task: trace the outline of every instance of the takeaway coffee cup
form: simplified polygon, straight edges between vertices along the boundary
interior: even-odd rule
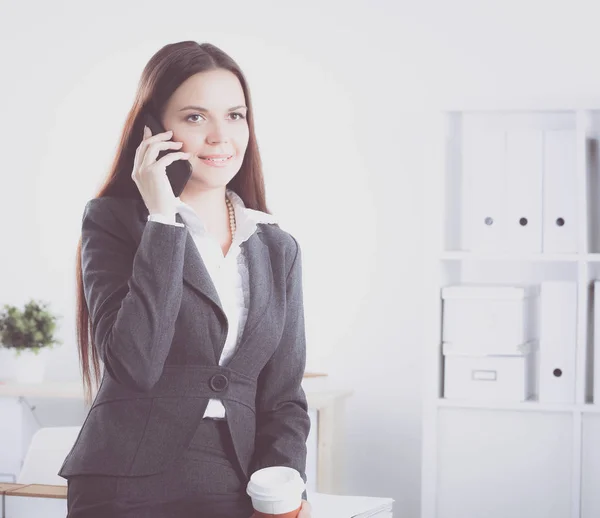
[[[297,518],[302,502],[302,494],[305,488],[305,484],[298,471],[293,468],[278,466],[261,469],[253,473],[247,486],[247,494],[251,497],[254,510],[254,518]]]

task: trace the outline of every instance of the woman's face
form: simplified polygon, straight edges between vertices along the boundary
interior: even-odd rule
[[[192,153],[189,160],[192,166],[192,175],[188,183],[200,187],[216,188],[225,186],[238,172],[242,164],[249,138],[244,91],[236,75],[227,70],[217,69],[193,75],[180,85],[170,98],[165,107],[162,123],[166,130],[173,130],[172,141],[181,141],[183,145],[180,151]],[[220,154],[225,160],[210,161],[207,157]]]

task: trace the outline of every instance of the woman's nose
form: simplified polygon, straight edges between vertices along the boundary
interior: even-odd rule
[[[207,133],[207,140],[212,143],[215,143],[225,141],[225,143],[228,139],[227,130],[225,123],[221,123],[215,122],[210,127]]]

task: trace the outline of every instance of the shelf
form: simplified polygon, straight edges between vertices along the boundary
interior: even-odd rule
[[[475,253],[464,251],[448,251],[440,254],[440,260],[445,261],[465,261],[469,260],[476,261],[498,261],[543,262],[575,262],[586,259],[600,262],[600,254],[587,254],[587,256],[576,254],[549,254],[539,253],[541,254],[525,253],[522,254],[516,253],[503,254],[493,253],[488,254],[484,253]]]
[[[452,400],[441,398],[437,398],[437,408],[469,408],[487,410],[531,411],[542,412],[556,412],[560,413],[571,412],[594,413],[600,413],[600,405],[588,404],[571,404],[549,403],[541,403],[534,400],[522,402],[498,402],[459,400]]]
[[[433,224],[424,230],[428,240],[424,255],[431,272],[426,278],[428,295],[423,334],[427,345],[424,360],[426,367],[424,388],[421,511],[423,518],[443,516],[479,516],[485,502],[489,516],[500,517],[521,514],[559,518],[600,516],[600,501],[596,489],[600,472],[600,448],[596,439],[600,431],[600,322],[598,311],[600,294],[593,281],[600,280],[600,110],[584,107],[567,110],[507,109],[445,111],[437,128],[436,153],[424,185],[429,203],[425,210]],[[576,318],[576,327],[569,323],[569,341],[565,340],[565,359],[548,347],[545,362],[558,367],[568,362],[570,403],[547,403],[542,389],[542,400],[514,401],[482,400],[483,394],[473,393],[474,400],[443,398],[447,372],[439,346],[446,306],[439,293],[443,287],[462,284],[539,285],[545,282],[569,282],[576,286],[576,299],[561,300],[555,316],[564,313]],[[550,384],[547,364],[542,369],[543,351],[540,346],[534,367],[537,395],[543,379]],[[554,316],[542,311],[544,303],[542,295],[534,301],[534,322],[539,334],[543,320]]]

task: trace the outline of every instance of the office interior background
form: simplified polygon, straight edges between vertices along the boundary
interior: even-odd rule
[[[429,495],[421,493],[423,472],[423,399],[430,370],[431,330],[439,326],[428,292],[438,246],[430,230],[440,223],[432,209],[431,171],[441,167],[440,152],[444,135],[441,113],[469,111],[548,111],[600,109],[600,73],[597,34],[600,6],[592,1],[335,1],[291,3],[270,1],[213,3],[178,0],[171,2],[77,2],[69,0],[30,4],[4,0],[0,5],[2,80],[0,84],[0,140],[2,148],[0,182],[0,304],[22,305],[31,298],[46,300],[61,318],[58,336],[64,342],[46,355],[45,381],[77,381],[80,375],[75,340],[75,254],[83,208],[98,189],[111,160],[143,65],[164,44],[187,39],[214,43],[234,57],[246,74],[253,98],[258,139],[263,161],[269,207],[302,245],[308,357],[307,371],[327,373],[327,387],[353,392],[345,401],[342,432],[345,452],[339,475],[345,494],[394,497],[394,516],[418,518]],[[32,398],[28,427],[61,425],[80,418],[83,402]],[[11,413],[0,415],[0,431],[10,427]]]

